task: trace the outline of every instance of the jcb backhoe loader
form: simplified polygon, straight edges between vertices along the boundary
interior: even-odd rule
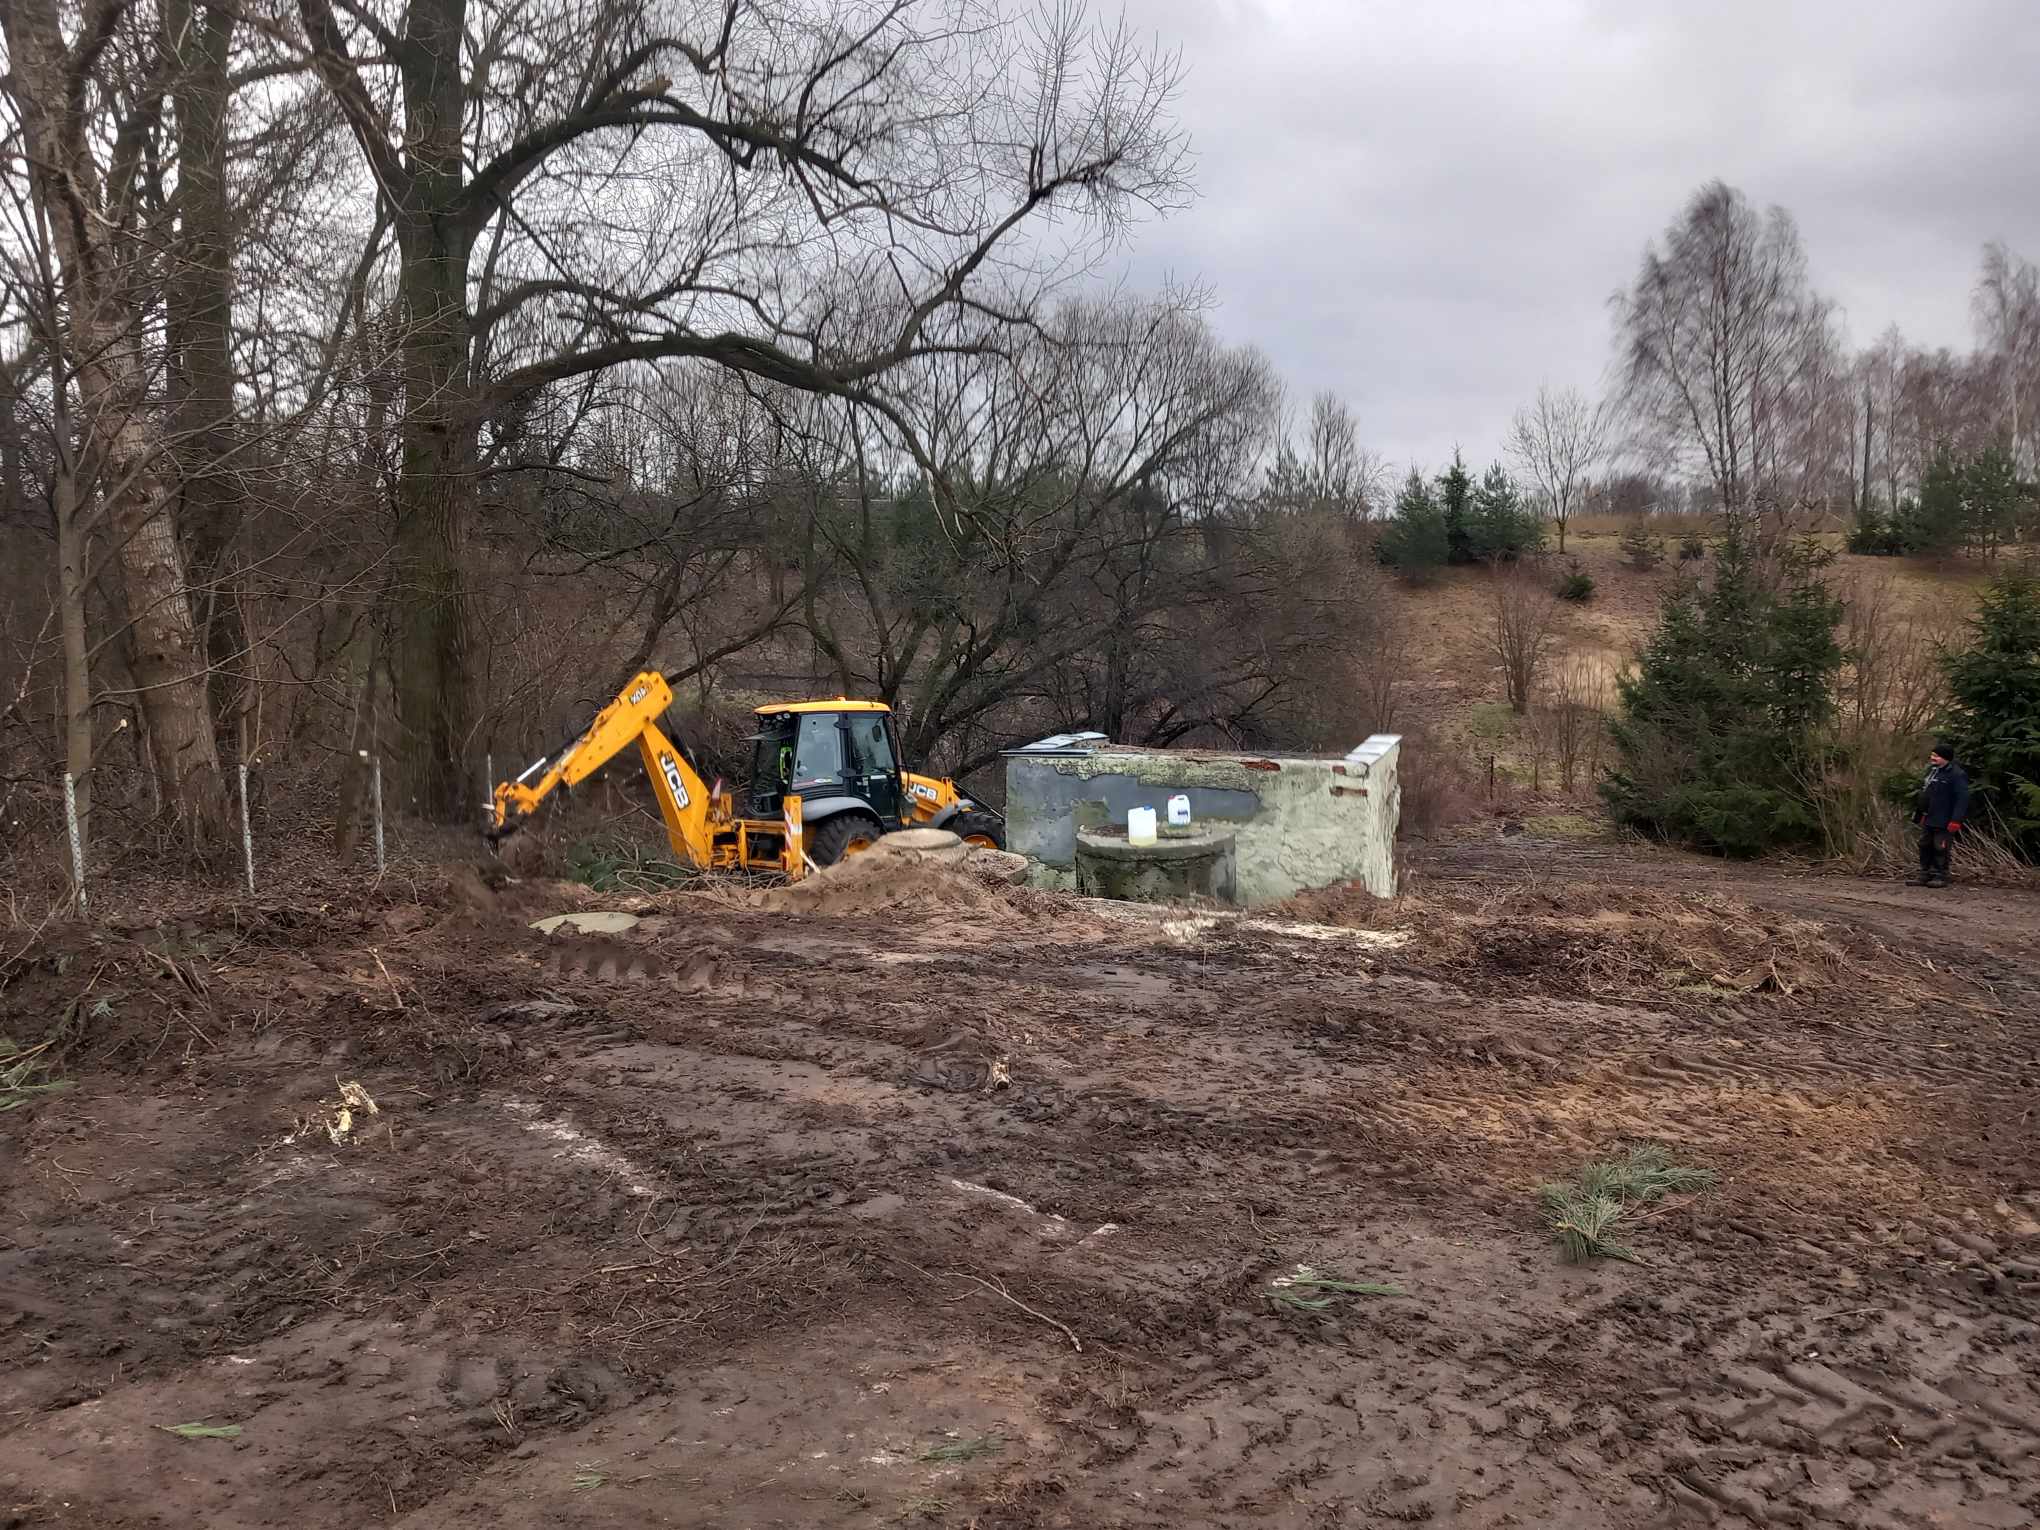
[[[777,870],[792,879],[870,847],[884,832],[911,826],[948,828],[970,843],[1003,849],[1004,820],[962,793],[953,782],[900,769],[890,707],[881,702],[844,699],[776,703],[759,707],[750,780],[733,789],[720,779],[708,786],[685,751],[659,725],[673,695],[665,678],[654,671],[637,675],[577,738],[495,788],[485,833],[494,844],[519,828],[555,789],[578,785],[632,744],[637,744],[676,858],[699,869]]]

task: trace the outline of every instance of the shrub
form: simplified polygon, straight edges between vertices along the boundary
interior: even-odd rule
[[[1894,520],[1874,512],[1867,512],[1858,517],[1848,536],[1846,549],[1853,554],[1875,556],[1899,556],[1908,551],[1903,536]]]
[[[2040,858],[2040,576],[2014,571],[1995,579],[1974,617],[1968,646],[1947,656],[1944,663],[1953,703],[1945,725],[1983,808],[2001,824],[2016,849],[2029,859]]]
[[[1480,785],[1462,750],[1451,748],[1420,729],[1405,736],[1399,772],[1401,803],[1399,836],[1425,838],[1474,816]]]
[[[1618,544],[1631,566],[1640,570],[1652,569],[1663,563],[1665,556],[1665,544],[1662,538],[1652,536],[1643,521],[1634,521],[1625,527]]]
[[[1449,545],[1445,517],[1438,500],[1414,468],[1399,493],[1393,515],[1376,545],[1380,560],[1411,579],[1422,579],[1448,561]]]
[[[1569,566],[1558,582],[1556,592],[1560,599],[1575,603],[1583,603],[1590,600],[1595,590],[1595,582],[1592,576],[1584,570],[1578,559],[1569,560]]]
[[[1833,684],[1844,660],[1836,632],[1842,605],[1818,578],[1818,550],[1808,545],[1786,551],[1782,589],[1765,582],[1747,532],[1731,527],[1721,544],[1710,587],[1683,581],[1665,595],[1658,625],[1635,671],[1619,682],[1619,715],[1611,730],[1620,762],[1602,788],[1617,818],[1633,827],[1734,856],[1754,855],[1778,845],[1818,840],[1820,820],[1807,783],[1821,779],[1825,727],[1834,711]]]
[[[1696,535],[1688,534],[1681,539],[1677,557],[1681,563],[1696,561],[1705,557],[1706,545],[1703,539]]]
[[[1490,468],[1473,491],[1465,524],[1467,549],[1472,560],[1512,562],[1541,549],[1544,535],[1542,518],[1533,505],[1527,504],[1518,488],[1504,469],[1497,465]]]

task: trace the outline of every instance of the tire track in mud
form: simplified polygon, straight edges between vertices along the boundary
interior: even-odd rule
[[[2040,1222],[2013,1178],[2032,1157],[2022,1139],[2001,1139],[1995,1168],[1955,1141],[1984,1120],[2016,1121],[2018,1025],[1965,1035],[1780,995],[1705,1006],[1475,993],[1377,960],[1298,962],[1272,947],[1220,938],[1194,956],[1122,931],[1071,953],[1045,933],[1002,930],[996,959],[963,957],[888,926],[776,925],[778,947],[746,946],[752,925],[713,922],[652,941],[530,943],[514,952],[529,996],[474,1018],[506,1044],[491,1072],[393,1115],[399,1145],[318,1152],[272,1183],[276,1159],[205,1166],[202,1184],[115,1202],[116,1226],[158,1213],[145,1257],[197,1298],[144,1375],[167,1376],[224,1330],[309,1346],[335,1314],[356,1336],[423,1303],[478,1330],[429,1340],[445,1357],[360,1391],[364,1412],[333,1436],[366,1461],[442,1452],[443,1471],[408,1466],[404,1507],[493,1469],[498,1403],[530,1408],[530,1434],[605,1418],[639,1383],[577,1383],[506,1392],[501,1360],[529,1352],[550,1377],[570,1354],[660,1375],[710,1354],[797,1355],[814,1324],[898,1315],[965,1357],[1010,1352],[1030,1369],[1025,1398],[1060,1451],[1001,1462],[997,1521],[1121,1524],[1434,1522],[1483,1530],[1513,1525],[2030,1523],[2035,1427],[2032,1266]],[[1667,1210],[1640,1240],[1654,1266],[1573,1271],[1552,1260],[1529,1187],[1630,1135],[1672,1136],[1728,1175],[1721,1191]],[[1261,1295],[1269,1277],[1302,1259],[1411,1292],[1323,1319],[1280,1316]],[[1084,1338],[1081,1361],[1043,1323],[965,1282],[902,1294],[906,1266],[984,1273]],[[382,1513],[368,1477],[329,1465],[336,1514]],[[103,1245],[54,1250],[42,1280],[139,1257]],[[398,1445],[392,1408],[420,1415],[419,1442]],[[309,1457],[278,1480],[320,1482]]]

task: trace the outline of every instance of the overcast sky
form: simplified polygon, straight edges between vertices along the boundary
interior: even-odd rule
[[[1329,386],[1354,405],[1363,439],[1397,463],[1435,467],[1459,442],[1476,463],[1497,451],[1511,412],[1544,379],[1597,387],[1612,353],[1607,297],[1633,277],[1640,254],[1700,184],[1715,176],[1798,218],[1817,285],[1842,305],[1851,342],[1864,346],[1893,321],[1916,343],[1970,347],[1969,299],[1984,242],[1995,237],[2040,260],[2040,0],[1191,0],[1124,0],[1129,21],[1182,53],[1189,75],[1180,110],[1197,155],[1198,205],[1136,234],[1130,273],[1139,285],[1195,277],[1213,292],[1220,332],[1268,352],[1298,402]]]

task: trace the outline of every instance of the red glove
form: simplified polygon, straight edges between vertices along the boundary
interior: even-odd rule
[[[1963,828],[1960,822],[1951,822],[1947,825],[1947,829],[1950,834],[1959,834]]]

